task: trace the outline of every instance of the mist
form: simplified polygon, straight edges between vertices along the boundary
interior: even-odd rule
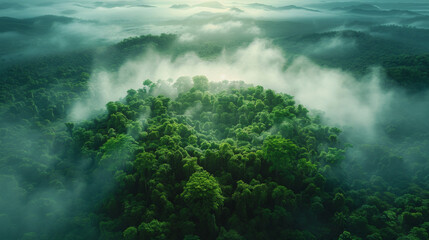
[[[339,126],[351,125],[369,130],[373,128],[378,115],[384,106],[389,105],[391,92],[382,90],[380,84],[380,71],[375,69],[361,79],[357,79],[352,75],[341,70],[321,67],[304,57],[293,59],[289,57],[269,41],[265,39],[257,39],[248,45],[231,52],[224,50],[218,58],[211,60],[203,60],[192,52],[188,52],[174,59],[170,56],[165,56],[153,50],[149,50],[136,60],[128,62],[121,66],[118,72],[113,73],[102,71],[94,72],[89,83],[91,97],[75,104],[70,116],[72,120],[83,120],[88,118],[88,114],[104,108],[107,102],[117,100],[125,96],[128,89],[137,89],[141,87],[144,80],[160,81],[175,80],[181,77],[192,77],[196,75],[205,75],[210,81],[219,82],[224,80],[233,81],[243,81],[248,84],[260,85],[266,88],[293,95],[298,102],[312,109],[322,111],[327,122]],[[170,89],[169,97],[178,95],[174,89]]]
[[[4,46],[0,49],[3,61],[9,61],[33,56],[49,54],[111,44],[125,38],[138,35],[149,34],[172,33],[187,36],[203,36],[228,33],[232,31],[241,35],[246,34],[250,36],[267,37],[275,37],[271,29],[276,30],[275,24],[266,25],[265,21],[283,22],[287,21],[294,25],[305,25],[297,28],[287,28],[285,34],[292,36],[299,34],[307,29],[307,34],[324,30],[343,28],[351,23],[360,21],[365,16],[366,25],[381,24],[388,24],[411,25],[417,27],[425,27],[427,19],[418,18],[422,13],[415,12],[416,15],[395,12],[387,18],[377,17],[376,13],[370,12],[350,13],[357,4],[351,3],[338,3],[334,2],[321,4],[316,1],[295,2],[291,1],[286,3],[278,1],[264,2],[264,5],[253,5],[247,2],[231,2],[219,3],[221,7],[191,1],[188,8],[179,9],[171,8],[174,2],[164,1],[153,2],[149,1],[143,3],[132,1],[121,2],[111,1],[103,2],[79,1],[55,3],[21,1],[14,4],[4,3],[0,13],[5,24],[11,21],[22,21],[26,26],[20,25],[10,29],[0,29],[0,40]],[[377,2],[381,12],[388,12],[394,9],[395,5],[383,7],[382,2]],[[43,19],[39,17],[48,15],[51,17]],[[415,9],[406,9],[411,13]],[[357,27],[346,27],[351,30]],[[282,6],[288,7],[283,10]]]

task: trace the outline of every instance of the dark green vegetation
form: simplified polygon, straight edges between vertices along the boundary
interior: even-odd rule
[[[427,239],[429,227],[429,178],[427,133],[401,127],[407,119],[395,119],[388,125],[390,141],[352,148],[346,147],[339,129],[325,126],[302,106],[296,104],[292,96],[238,82],[211,83],[203,76],[182,78],[174,83],[179,92],[177,99],[152,94],[163,84],[146,80],[140,89],[130,90],[123,100],[106,104],[106,111],[87,121],[78,123],[67,122],[66,115],[72,103],[87,94],[89,74],[94,64],[113,70],[148,47],[178,55],[189,47],[177,48],[174,35],[140,37],[126,40],[101,52],[86,51],[68,55],[44,58],[5,69],[1,74],[0,179],[0,236],[7,239]],[[428,78],[423,66],[427,65],[427,57],[402,56],[386,61],[392,74],[406,68],[417,68],[416,73]],[[199,56],[211,58],[214,52],[201,52]],[[403,142],[398,149],[391,139]],[[94,63],[99,53],[104,62]],[[411,140],[405,137],[411,131]]]
[[[14,31],[31,35],[37,33],[50,31],[51,27],[56,23],[69,23],[73,21],[73,19],[65,17],[53,16],[44,16],[26,19],[19,19],[7,17],[0,17],[0,32],[7,32]]]
[[[401,55],[394,57],[385,60],[383,64],[385,66],[388,77],[396,82],[396,85],[409,89],[418,90],[427,89],[429,86],[429,53],[424,55]]]
[[[62,53],[72,44],[76,45],[75,49],[85,49],[89,47],[87,43],[79,38],[78,34],[68,36],[67,41],[63,41],[59,46],[53,47],[50,44],[51,40],[49,38],[53,36],[56,28],[61,25],[68,25],[86,22],[79,20],[62,16],[48,15],[22,19],[0,16],[0,32],[1,36],[0,41],[0,68],[4,68],[5,66],[9,66],[11,61],[23,59],[43,55],[47,53]],[[62,40],[56,39],[59,43]]]
[[[330,173],[330,166],[337,166],[343,157],[343,151],[337,140],[338,129],[330,129],[314,123],[307,115],[307,110],[301,106],[295,106],[292,97],[285,95],[279,95],[270,90],[266,91],[261,87],[245,87],[231,88],[227,83],[209,84],[205,77],[199,76],[193,78],[193,88],[180,94],[176,100],[149,95],[157,85],[146,80],[144,89],[130,90],[124,102],[108,103],[108,113],[93,122],[75,128],[72,137],[79,140],[78,147],[84,147],[84,154],[80,158],[90,157],[96,168],[102,167],[114,175],[118,187],[99,210],[106,214],[101,223],[101,235],[106,239],[118,239],[125,229],[124,236],[136,230],[140,239],[180,239],[199,236],[203,239],[230,238],[231,236],[258,239],[292,236],[304,239],[311,235],[304,223],[296,220],[301,218],[328,223],[333,214],[323,210],[323,202],[331,206],[334,194],[321,173]],[[337,235],[322,224],[313,229],[313,234],[330,238]],[[186,88],[190,83],[178,83],[178,89]],[[302,211],[313,207],[315,211]]]
[[[383,67],[390,80],[387,84],[391,87],[399,87],[414,91],[419,91],[428,89],[429,85],[429,76],[427,72],[429,68],[428,56],[429,48],[427,44],[424,44],[429,37],[429,30],[425,29],[418,29],[410,27],[388,26],[372,26],[367,23],[360,23],[358,22],[351,25],[352,26],[365,28],[370,27],[370,33],[349,30],[328,32],[291,37],[279,38],[275,42],[284,48],[286,52],[299,55],[303,54],[322,65],[344,69],[348,70],[357,75],[367,74],[370,67]]]

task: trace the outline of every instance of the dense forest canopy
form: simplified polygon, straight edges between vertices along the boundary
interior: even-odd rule
[[[262,3],[236,2],[103,1],[73,1],[61,3],[19,1],[0,3],[0,239],[44,240],[53,239],[315,239],[369,239],[429,239],[429,111],[429,72],[429,4],[424,1],[413,4],[392,1],[356,2],[270,1]]]

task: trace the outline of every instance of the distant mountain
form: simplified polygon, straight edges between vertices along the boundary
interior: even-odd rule
[[[364,15],[381,16],[421,16],[421,14],[412,11],[404,10],[370,10],[356,9],[352,9],[347,12],[351,13]]]
[[[277,8],[273,6],[264,4],[256,3],[251,3],[253,4],[249,4],[246,6],[253,8],[265,10],[277,10]]]
[[[354,5],[342,7],[337,7],[332,9],[332,10],[337,11],[345,11],[349,13],[365,15],[382,16],[421,16],[421,14],[412,11],[404,10],[384,10],[375,5],[367,4],[361,4],[357,5]]]
[[[68,9],[70,10],[65,10],[61,11],[62,14],[69,15],[75,14],[79,11]]]
[[[137,7],[151,8],[154,8],[155,6],[143,4],[138,4],[140,5],[134,5]]]
[[[207,11],[202,11],[197,13],[196,13],[192,15],[187,18],[188,20],[197,19],[205,19],[214,17],[222,15],[219,13],[215,13]]]
[[[169,8],[178,9],[183,9],[190,8],[191,6],[187,4],[175,4],[173,5]]]
[[[27,8],[27,7],[18,3],[13,3],[7,2],[9,3],[0,3],[0,10],[3,9],[14,9],[19,10]]]
[[[311,9],[300,7],[293,5],[289,5],[285,6],[277,7],[270,5],[263,4],[259,3],[251,3],[253,4],[248,4],[247,6],[252,8],[265,10],[270,11],[274,11],[293,10],[303,10],[308,11],[319,12],[319,11]]]
[[[338,7],[331,9],[334,10],[340,10],[347,11],[360,9],[359,10],[371,11],[375,11],[382,10],[379,7],[371,4],[358,4],[360,5],[355,5],[343,7]]]
[[[78,3],[74,4],[75,6],[79,6],[79,7],[91,9],[99,8],[108,8],[127,7],[137,7],[152,8],[156,6],[141,4],[136,5],[131,2],[104,2],[98,1],[93,3],[80,4]]]
[[[234,7],[229,9],[231,10],[229,11],[240,13],[245,12],[239,8]]]
[[[47,15],[38,17],[25,19],[20,19],[8,17],[0,17],[0,32],[22,32],[29,33],[36,32],[45,31],[51,28],[54,23],[62,23],[64,24],[72,22],[75,19],[66,17],[50,15]]]
[[[411,18],[402,20],[401,23],[403,24],[407,24],[407,25],[416,23],[420,22],[424,22],[428,24],[429,27],[429,16],[425,15],[420,15],[422,16],[418,16]]]
[[[222,4],[221,3],[214,1],[210,1],[212,2],[206,2],[194,5],[194,7],[205,7],[209,8],[222,9],[227,8]]]
[[[211,2],[206,2],[194,5],[182,4],[175,4],[171,6],[170,7],[170,8],[175,9],[186,9],[200,7],[210,8],[217,9],[224,9],[228,8],[226,7],[222,4],[218,2],[214,1],[209,1]]]
[[[310,9],[308,8],[300,7],[293,5],[288,5],[286,6],[278,7],[277,10],[303,10],[308,11],[319,12],[318,10]]]

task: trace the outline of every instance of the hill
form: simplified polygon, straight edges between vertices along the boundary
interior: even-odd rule
[[[107,103],[105,108],[84,121],[68,122],[67,113],[73,103],[87,96],[94,57],[106,60],[97,64],[116,72],[126,60],[136,58],[146,48],[173,53],[176,35],[131,37],[100,51],[86,51],[37,59],[1,71],[0,126],[0,183],[5,197],[0,198],[0,219],[3,224],[0,233],[4,239],[239,239],[272,239],[281,238],[304,239],[425,239],[429,228],[428,173],[428,152],[427,133],[408,127],[416,124],[411,108],[404,108],[403,118],[392,119],[385,127],[393,139],[351,148],[340,129],[324,125],[317,114],[296,103],[293,96],[241,82],[210,82],[205,76],[182,77],[173,81],[144,81],[139,89],[130,89],[122,100]],[[403,65],[424,72],[428,58],[411,55],[385,62],[396,74]],[[177,99],[157,94],[167,85],[177,90]],[[344,37],[366,37],[357,32],[347,32]]]

